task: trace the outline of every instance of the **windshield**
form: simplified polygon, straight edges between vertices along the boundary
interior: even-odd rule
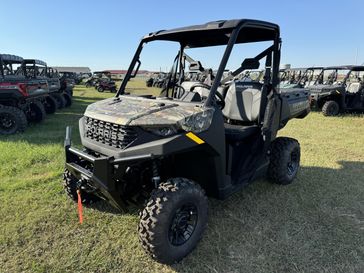
[[[171,99],[181,99],[187,96],[195,96],[189,92],[198,93],[199,102],[204,102],[207,98],[213,85],[227,45],[195,48],[181,48],[180,44],[176,42],[158,40],[144,44],[142,50],[138,59],[140,64],[137,61],[131,73],[131,78],[121,92],[127,95],[138,96],[142,96],[150,98],[157,97],[165,97]],[[220,86],[232,80],[246,80],[259,82],[263,79],[266,57],[266,55],[257,58],[260,60],[254,68],[247,66],[246,69],[241,69],[243,61],[247,58],[253,58],[272,46],[272,41],[267,42],[263,42],[236,44],[232,51],[222,75],[224,82],[219,84]],[[238,69],[240,69],[235,76],[232,72]]]
[[[351,70],[345,69],[324,69],[322,73],[322,83],[331,85],[332,84],[338,84],[342,83],[350,71]]]

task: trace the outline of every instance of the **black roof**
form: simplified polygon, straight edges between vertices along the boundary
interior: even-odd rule
[[[4,61],[17,63],[21,63],[23,60],[23,58],[19,56],[8,54],[0,54],[0,58]]]
[[[47,66],[47,63],[41,60],[35,59],[24,59],[24,63],[34,63],[38,65]]]
[[[356,67],[360,67],[359,66],[351,65],[336,65],[334,66],[328,66],[324,67],[324,70],[351,70]]]
[[[321,66],[314,66],[312,67],[307,67],[306,70],[313,70],[320,69],[321,70],[325,68]]]
[[[168,30],[162,30],[146,35],[143,39],[143,41],[147,42],[155,40],[164,40],[180,42],[182,44],[188,47],[199,47],[219,45],[224,45],[228,43],[229,35],[234,29],[239,28],[243,25],[245,26],[244,30],[239,33],[236,43],[243,43],[265,41],[274,40],[279,34],[279,26],[275,24],[263,21],[247,19],[238,19],[236,20],[223,20],[210,22],[200,25],[196,25],[179,28]]]

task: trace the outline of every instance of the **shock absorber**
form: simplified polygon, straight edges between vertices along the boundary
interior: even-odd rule
[[[161,179],[159,174],[158,167],[156,160],[153,160],[152,163],[152,181],[154,184],[155,188],[157,188],[159,184]]]

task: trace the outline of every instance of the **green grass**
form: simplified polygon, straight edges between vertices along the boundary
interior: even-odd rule
[[[74,126],[73,138],[79,146],[77,123],[87,105],[99,99],[113,96],[109,93],[101,93],[81,87],[76,87],[73,106],[48,116],[44,123],[29,127],[25,134],[0,138],[0,272],[243,272],[364,272],[364,116],[348,115],[332,118],[325,118],[319,113],[311,113],[305,120],[293,120],[279,134],[294,137],[300,141],[302,150],[301,169],[295,182],[288,186],[276,186],[262,179],[225,201],[210,200],[209,225],[204,237],[194,252],[177,265],[167,266],[156,263],[145,254],[139,245],[136,231],[138,216],[135,207],[127,214],[120,214],[104,203],[84,210],[84,225],[78,225],[76,205],[70,201],[64,193],[60,182],[64,164],[63,141],[66,125]],[[134,82],[134,87],[144,87],[144,83]]]

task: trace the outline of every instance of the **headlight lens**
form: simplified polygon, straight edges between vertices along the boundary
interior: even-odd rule
[[[166,126],[164,127],[144,127],[143,129],[152,133],[156,135],[164,137],[173,135],[177,133],[179,129],[174,126]]]
[[[143,129],[156,135],[164,137],[170,136],[176,134],[182,130],[189,132],[199,133],[208,129],[212,122],[213,116],[215,109],[213,108],[208,108],[203,111],[193,114],[187,117],[180,121],[178,121],[176,125],[157,127],[143,127]]]
[[[199,133],[208,129],[210,126],[212,122],[213,116],[215,109],[213,108],[208,108],[201,112],[197,113],[187,117],[183,120],[179,122],[180,127],[184,130],[186,131],[190,131],[195,133]]]

